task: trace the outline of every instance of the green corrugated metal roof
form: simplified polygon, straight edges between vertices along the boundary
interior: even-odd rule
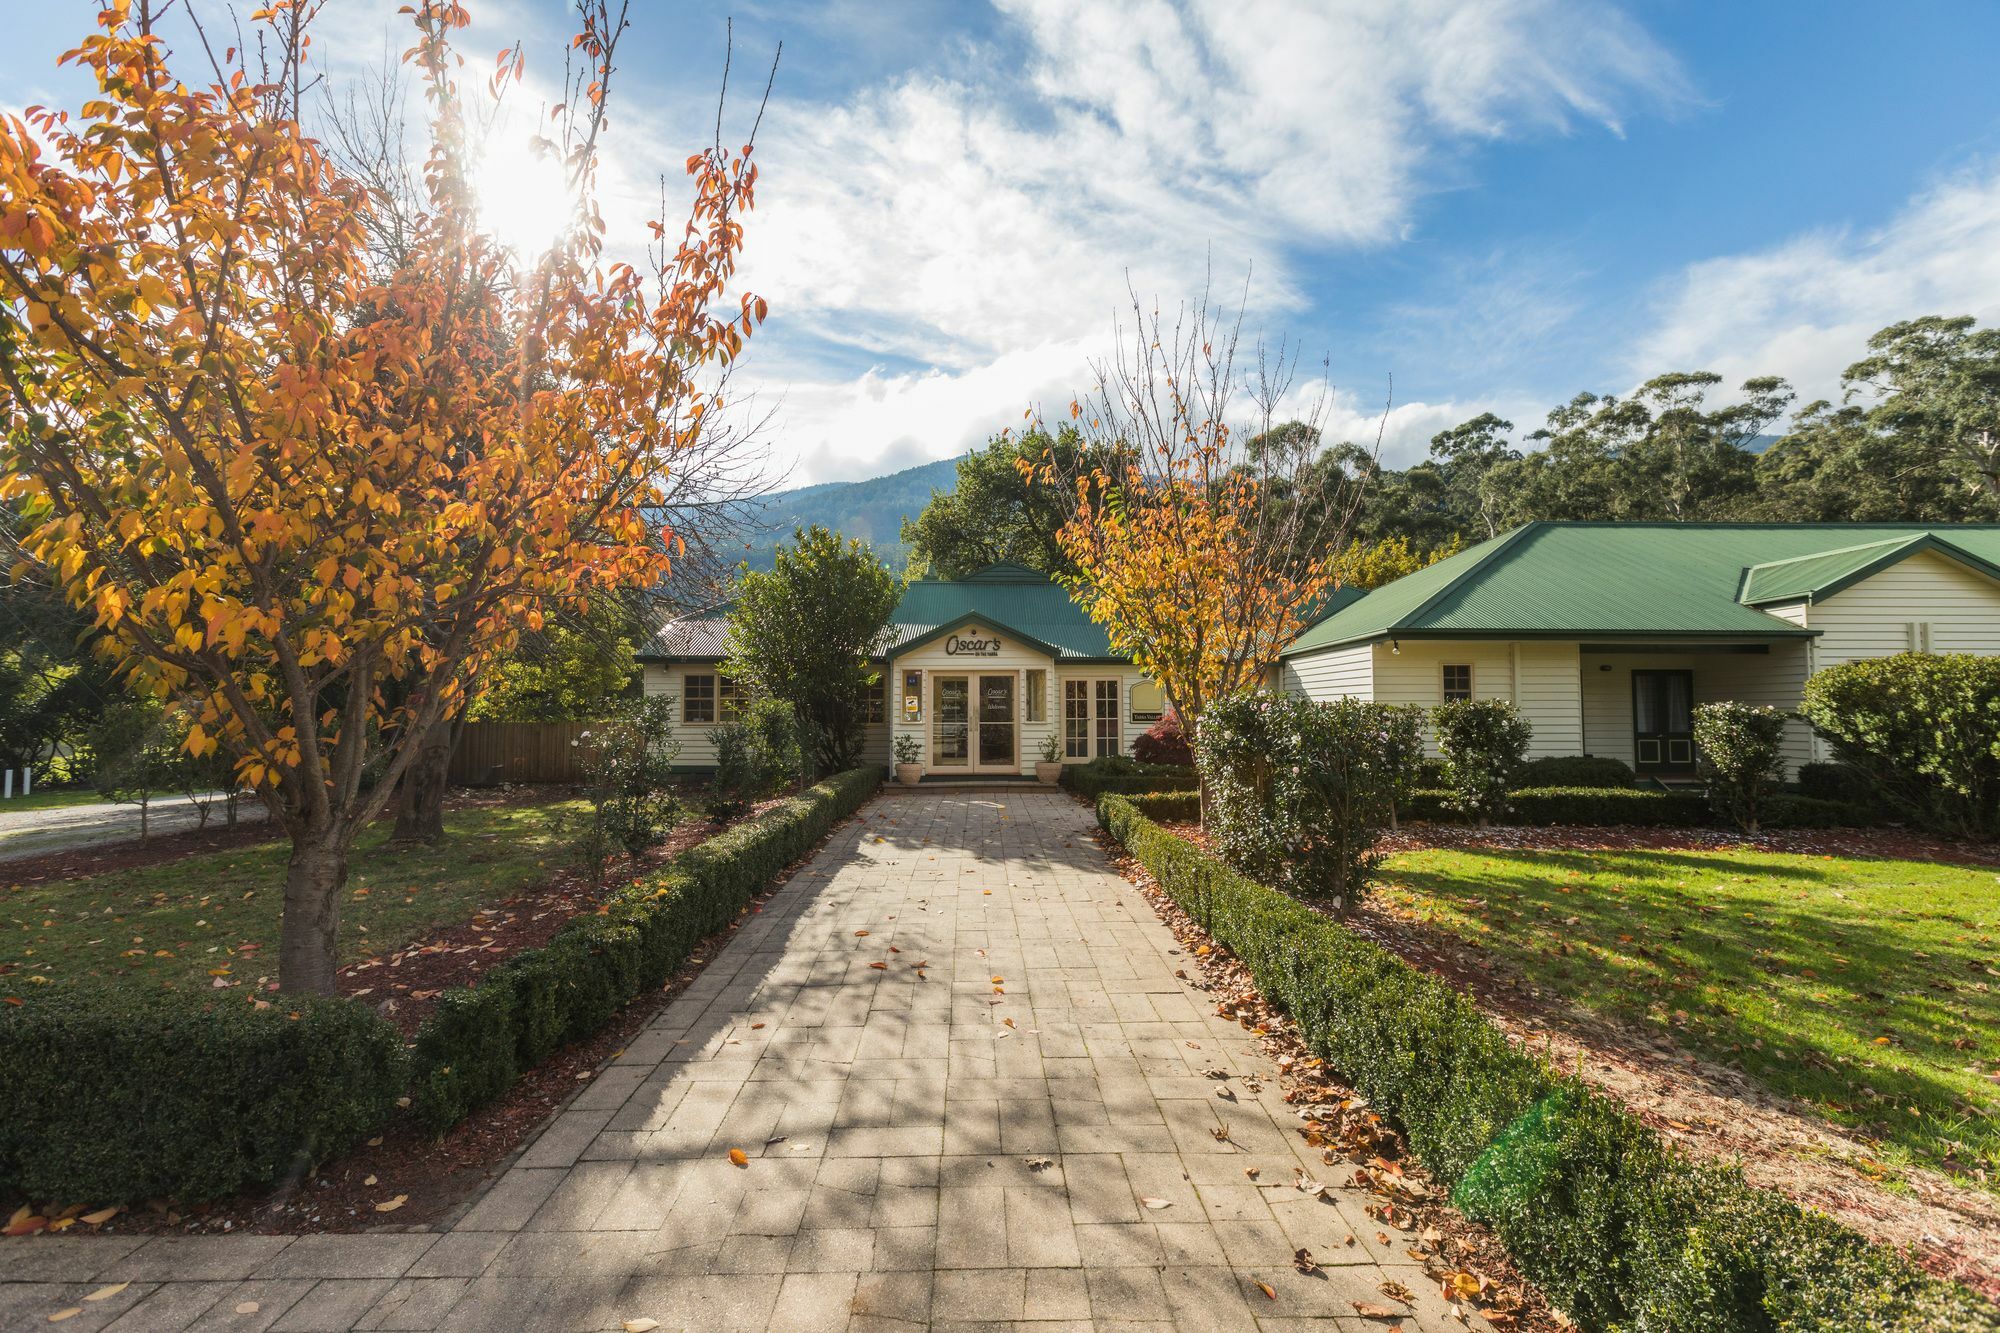
[[[985,567],[960,581],[921,580],[908,584],[890,620],[887,651],[892,653],[918,639],[969,620],[981,621],[1002,632],[1011,631],[1054,649],[1061,660],[1125,660],[1113,654],[1106,633],[1061,588],[1039,572],[1018,565],[998,564]],[[689,616],[664,628],[642,660],[714,659],[723,655],[727,606]]]
[[[1115,659],[1104,628],[1092,621],[1061,587],[1041,573],[1017,565],[999,564],[986,567],[959,581],[920,580],[909,584],[891,620],[891,650],[968,618],[991,622],[997,630],[1012,630],[1054,648],[1065,659]]]
[[[1739,600],[1747,605],[1766,606],[1830,596],[1870,575],[1921,552],[1933,551],[1999,578],[2000,570],[1975,552],[1928,529],[1915,535],[1843,548],[1754,566],[1747,571]]]
[[[1682,524],[1532,523],[1465,551],[1376,591],[1320,622],[1294,642],[1285,656],[1391,636],[1430,637],[1513,635],[1529,637],[1681,635],[1767,637],[1799,635],[1806,632],[1738,599],[1752,568],[1812,558],[1832,569],[1857,547],[1876,547],[1875,557],[1903,558],[1893,549],[1904,545],[1943,550],[2000,569],[2000,525]]]

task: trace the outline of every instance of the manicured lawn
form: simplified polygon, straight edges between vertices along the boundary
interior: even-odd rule
[[[60,789],[36,790],[26,796],[17,795],[9,799],[0,800],[0,815],[11,813],[36,811],[102,803],[107,799],[93,789],[66,788]]]
[[[1592,1011],[1653,1026],[1692,1051],[1739,1068],[1768,1087],[1816,1106],[1831,1119],[1879,1141],[1883,1160],[1955,1168],[1969,1179],[1983,1166],[1988,1189],[2000,1189],[2000,875],[1994,868],[1767,853],[1644,850],[1534,852],[1428,850],[1389,859],[1382,906],[1475,945],[1505,969]]]
[[[274,977],[287,843],[278,841],[78,879],[25,886],[9,884],[0,864],[0,995],[21,996],[46,985],[96,984],[180,988],[213,987],[215,978],[244,985]],[[431,927],[466,920],[478,906],[502,900],[545,877],[563,859],[557,824],[563,812],[581,809],[580,803],[481,807],[450,812],[446,819],[446,840],[435,848],[391,849],[385,823],[363,837],[352,859],[340,927],[346,962],[404,944]]]

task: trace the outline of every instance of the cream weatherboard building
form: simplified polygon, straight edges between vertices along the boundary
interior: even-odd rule
[[[1533,725],[1532,755],[1609,755],[1645,774],[1670,779],[1693,771],[1692,707],[1721,699],[1796,708],[1808,675],[1831,664],[1912,650],[2000,654],[2000,525],[1613,524],[1530,523],[1341,606],[1300,636],[1281,656],[1280,686],[1316,698],[1349,697],[1430,706],[1455,697],[1512,701]],[[1788,731],[1788,760],[1794,764],[1825,757],[1807,727],[1795,721]]]
[[[929,777],[1030,776],[1045,739],[1055,734],[1064,763],[1129,753],[1133,739],[1159,718],[1166,705],[1159,688],[1111,650],[1105,634],[1056,584],[1034,570],[1000,563],[957,581],[921,580],[907,584],[878,657],[883,674],[864,735],[864,759],[890,763],[895,736],[915,736]],[[678,764],[697,770],[715,765],[714,729],[739,713],[745,696],[721,669],[725,650],[727,607],[670,623],[641,655],[646,693],[676,698]]]

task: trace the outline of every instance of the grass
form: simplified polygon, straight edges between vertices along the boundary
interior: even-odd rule
[[[216,977],[237,984],[275,978],[287,843],[276,841],[71,880],[27,885],[8,884],[0,864],[0,995],[25,995],[31,988],[65,985],[117,985],[181,989],[213,987]],[[446,839],[436,847],[391,848],[385,823],[363,835],[351,859],[340,923],[344,963],[400,946],[435,926],[466,920],[477,906],[502,900],[543,879],[562,859],[558,821],[581,802],[470,808],[446,814]]]
[[[61,788],[34,791],[26,796],[16,795],[10,799],[0,800],[0,815],[12,813],[47,810],[102,803],[107,799],[95,790],[87,788]]]
[[[1882,1161],[1863,1166],[1890,1179],[1907,1162],[1944,1169],[1969,1183],[2000,1191],[2000,873],[1993,868],[1769,853],[1642,850],[1535,852],[1431,850],[1395,856],[1384,864],[1383,906],[1478,947],[1500,968],[1594,1012],[1650,1026],[1709,1059],[1739,1068],[1768,1088],[1801,1100],[1877,1145]]]

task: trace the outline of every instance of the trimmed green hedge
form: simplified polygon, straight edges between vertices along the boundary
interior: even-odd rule
[[[1546,756],[1531,760],[1523,767],[1518,783],[1524,788],[1568,787],[1629,788],[1635,784],[1634,770],[1622,761],[1610,756]]]
[[[1098,821],[1145,865],[1166,892],[1248,967],[1266,998],[1293,1017],[1310,1047],[1404,1129],[1413,1151],[1469,1215],[1492,1224],[1524,1273],[1583,1328],[1653,1333],[1683,1330],[1906,1330],[2000,1330],[2000,1312],[1959,1288],[1937,1281],[1826,1218],[1747,1184],[1732,1170],[1691,1162],[1621,1108],[1511,1043],[1465,995],[1296,901],[1238,875],[1149,820],[1132,801],[1112,794],[1098,801]]]
[[[1107,793],[1130,794],[1198,789],[1198,777],[1191,767],[1144,763],[1122,756],[1096,758],[1082,765],[1066,765],[1061,773],[1061,784],[1090,799]]]
[[[1713,822],[1707,799],[1699,793],[1669,792],[1603,787],[1571,787],[1567,788],[1531,788],[1508,793],[1508,812],[1499,818],[1502,823],[1537,827],[1559,825],[1618,825],[1648,827],[1699,827]],[[1437,790],[1418,791],[1407,813],[1412,818],[1458,822],[1460,817],[1446,805],[1449,793]]]
[[[1169,822],[1186,822],[1198,820],[1200,816],[1200,794],[1196,791],[1169,791],[1131,795],[1127,798],[1135,808],[1152,820]]]
[[[1715,826],[1718,822],[1704,793],[1600,787],[1526,788],[1508,794],[1509,811],[1500,822],[1529,827],[1568,825],[1687,828]],[[1761,824],[1765,830],[1865,826],[1873,822],[1867,809],[1846,803],[1789,795],[1770,796]],[[1443,822],[1464,822],[1446,803],[1448,792],[1421,789],[1403,813],[1405,817]]]
[[[419,1029],[413,1050],[412,1109],[422,1122],[440,1133],[509,1088],[519,1069],[531,1068],[560,1046],[590,1037],[639,994],[659,989],[702,941],[728,924],[778,873],[812,849],[825,833],[876,793],[882,770],[868,767],[841,773],[683,853],[662,870],[610,896],[603,913],[574,918],[542,949],[525,951],[489,972],[477,987],[449,990]]]
[[[380,1128],[405,1088],[407,1068],[402,1037],[368,1007],[341,1000],[275,995],[269,1008],[257,1009],[240,993],[203,995],[77,990],[0,1008],[0,1194],[100,1205],[167,1196],[191,1204],[294,1177]]]

